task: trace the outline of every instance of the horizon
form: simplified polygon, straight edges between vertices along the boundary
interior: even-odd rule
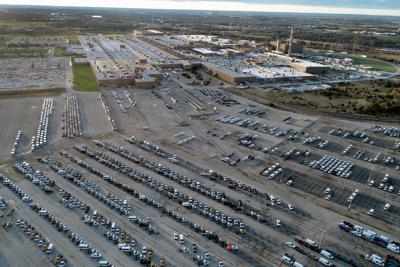
[[[345,1],[345,5],[342,0],[337,0],[343,5],[329,6],[310,6],[309,4],[316,1],[308,0],[294,1],[299,2],[303,4],[289,4],[289,2],[295,2],[290,0],[281,0],[279,4],[270,4],[271,0],[255,0],[251,1],[231,0],[219,0],[215,1],[205,0],[196,1],[190,0],[158,0],[136,1],[123,0],[116,4],[108,4],[107,1],[91,0],[82,3],[77,0],[73,0],[66,4],[59,4],[54,0],[44,0],[40,1],[24,0],[16,0],[14,4],[4,3],[0,0],[0,7],[11,7],[15,8],[28,6],[37,7],[62,8],[108,8],[131,9],[162,10],[193,11],[215,11],[238,12],[282,13],[320,14],[345,15],[359,15],[382,16],[400,16],[400,2],[396,3],[392,0],[368,1],[370,0],[355,1],[364,3],[363,7],[353,1]],[[376,1],[390,6],[393,9],[380,9],[376,8]],[[316,2],[326,3],[326,0]]]

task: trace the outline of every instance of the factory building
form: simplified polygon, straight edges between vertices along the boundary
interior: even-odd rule
[[[272,46],[276,47],[275,48],[275,51],[282,54],[289,54],[290,42],[278,40],[276,41],[271,42]],[[291,50],[291,54],[303,54],[303,44],[298,42],[294,42],[293,40]]]
[[[328,66],[320,64],[314,62],[306,61],[300,60],[302,61],[294,61],[289,63],[289,65],[299,71],[311,74],[323,74],[329,71],[330,68]]]
[[[210,72],[213,75],[225,81],[233,84],[237,84],[243,82],[253,82],[257,79],[254,75],[248,74],[244,74],[233,71],[228,69],[209,62],[201,62],[200,64],[202,68],[204,68]]]
[[[141,78],[135,78],[134,80],[134,84],[137,88],[144,89],[148,89],[153,88],[158,84],[156,80],[157,79],[155,79],[151,77],[143,77]]]
[[[218,51],[212,50],[205,48],[192,48],[193,52],[194,50],[195,52],[205,56],[216,55],[222,55],[222,53]]]
[[[111,86],[109,85],[125,86],[134,85],[132,66],[133,62],[116,60],[110,59],[103,60],[91,60],[90,64],[95,75],[97,82],[100,86]]]
[[[134,36],[159,36],[163,35],[163,32],[157,30],[153,30],[149,29],[150,30],[134,30],[133,33]]]

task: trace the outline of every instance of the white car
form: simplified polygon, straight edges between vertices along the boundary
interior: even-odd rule
[[[387,249],[393,252],[398,253],[399,253],[400,249],[400,247],[397,245],[393,243],[389,243],[387,247]]]
[[[368,212],[368,215],[373,215],[374,213],[374,209],[371,208]]]
[[[291,248],[295,248],[296,246],[291,242],[285,242],[285,245]]]

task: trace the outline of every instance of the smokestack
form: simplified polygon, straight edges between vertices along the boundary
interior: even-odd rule
[[[293,39],[293,34],[294,28],[292,25],[290,35],[289,45],[288,56],[291,56],[292,45]]]

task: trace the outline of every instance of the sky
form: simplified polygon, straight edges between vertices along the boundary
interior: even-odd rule
[[[321,13],[346,14],[383,15],[400,16],[400,0],[119,0],[115,1],[105,0],[70,0],[66,1],[52,0],[12,0],[0,0],[0,4],[27,5],[38,5],[92,7],[111,7],[167,9],[204,10],[248,11],[277,12]]]

